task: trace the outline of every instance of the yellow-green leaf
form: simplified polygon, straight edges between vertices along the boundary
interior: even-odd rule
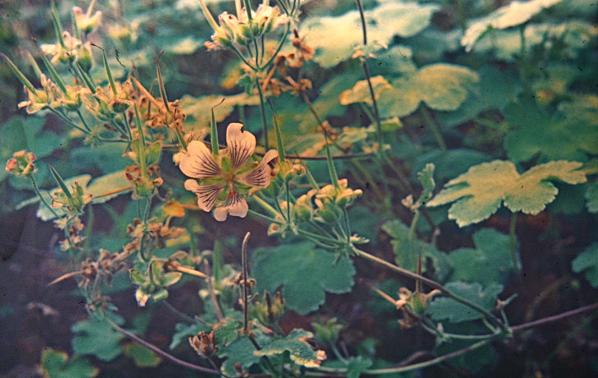
[[[449,218],[457,221],[460,227],[479,222],[486,219],[496,212],[503,204],[513,212],[521,211],[527,214],[536,214],[542,211],[548,203],[552,202],[556,197],[558,190],[550,181],[559,180],[569,184],[577,184],[586,182],[586,174],[579,169],[583,163],[567,161],[554,161],[536,166],[532,168],[523,174],[519,174],[513,162],[496,160],[492,162],[480,164],[470,168],[467,172],[448,182],[443,190],[430,201],[427,206],[431,207],[438,206],[454,202],[449,210]]]

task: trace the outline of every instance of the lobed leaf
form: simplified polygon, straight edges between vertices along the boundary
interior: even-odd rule
[[[452,323],[456,323],[473,320],[481,319],[483,315],[467,306],[452,299],[447,297],[440,297],[433,300],[428,307],[426,311],[431,318],[438,321],[447,320]],[[445,285],[446,288],[463,297],[483,307],[489,311],[493,309],[498,295],[503,289],[502,285],[496,284],[491,284],[484,288],[478,283],[468,283],[456,281],[458,282],[451,282]]]
[[[465,173],[447,183],[444,189],[428,202],[427,206],[434,207],[454,202],[449,209],[449,219],[456,220],[460,227],[479,222],[486,219],[496,212],[503,204],[513,212],[521,211],[526,214],[536,214],[542,211],[546,205],[554,200],[559,190],[549,181],[559,180],[569,184],[578,184],[586,182],[586,176],[584,172],[578,169],[583,165],[579,162],[561,161],[555,161],[535,166],[523,174],[519,174],[513,162],[496,160],[492,162],[479,164],[471,168]]]
[[[355,269],[351,261],[345,257],[338,258],[333,254],[316,248],[312,243],[303,242],[294,244],[259,249],[254,252],[252,264],[252,271],[256,281],[258,291],[268,291],[273,292],[282,287],[282,293],[287,307],[301,314],[306,314],[317,309],[324,303],[326,292],[339,294],[349,292],[354,284]]]
[[[598,243],[594,243],[588,247],[572,261],[572,270],[577,273],[583,273],[590,284],[594,287],[598,287]]]

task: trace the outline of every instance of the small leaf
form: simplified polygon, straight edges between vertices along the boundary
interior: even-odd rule
[[[249,338],[244,336],[235,340],[222,351],[219,355],[219,357],[227,357],[221,368],[222,372],[228,376],[236,376],[239,374],[234,366],[238,365],[244,369],[247,369],[260,361],[260,357],[254,354],[255,348]]]
[[[120,342],[125,337],[116,331],[105,321],[92,318],[75,323],[72,327],[72,332],[76,334],[72,340],[73,351],[78,354],[87,355],[93,355],[104,361],[110,361],[119,356],[122,352]]]
[[[598,181],[595,181],[589,185],[586,191],[585,196],[587,202],[586,203],[587,208],[590,213],[598,213]]]
[[[143,368],[152,367],[158,366],[161,362],[161,358],[149,349],[139,344],[131,342],[124,345],[123,349],[124,353],[127,357],[132,358],[136,366]]]
[[[260,356],[275,356],[288,351],[290,358],[295,364],[306,367],[317,367],[323,359],[323,356],[318,351],[314,350],[307,340],[313,338],[313,333],[301,329],[293,329],[286,337],[275,339],[268,344],[264,346],[259,350],[255,351],[253,355]]]
[[[427,313],[435,320],[439,321],[443,320],[447,320],[453,323],[481,319],[483,315],[467,306],[447,297],[440,297],[433,300],[427,309]],[[446,288],[463,297],[483,307],[489,311],[494,308],[496,302],[497,296],[503,289],[502,285],[496,284],[492,284],[483,289],[479,283],[452,282],[445,285]]]
[[[426,243],[418,239],[410,239],[409,234],[409,228],[399,220],[395,220],[384,223],[382,230],[389,234],[393,239],[391,243],[395,254],[396,263],[400,266],[414,272],[417,270],[417,262],[420,251],[423,258],[430,261],[435,270],[435,274],[440,281],[444,281],[450,272],[451,267],[447,259],[447,255],[439,251],[431,244]],[[424,263],[422,268],[425,272],[428,264]]]
[[[572,261],[572,270],[577,273],[581,273],[583,272],[586,278],[592,287],[598,287],[598,243],[594,243],[588,247]]]
[[[175,326],[175,330],[173,334],[169,349],[173,350],[182,343],[186,343],[187,337],[196,335],[200,332],[205,331],[209,331],[208,327],[200,323],[191,324],[177,323]]]
[[[559,191],[549,180],[559,180],[569,184],[577,184],[586,182],[585,172],[577,169],[583,165],[579,162],[555,161],[535,166],[523,174],[519,174],[512,162],[497,160],[489,163],[482,163],[471,168],[465,173],[447,183],[444,189],[433,198],[426,206],[433,207],[455,202],[449,209],[449,219],[456,220],[460,227],[479,222],[486,219],[496,212],[503,204],[513,212],[521,211],[526,214],[536,215],[543,210],[547,204],[552,202]]]
[[[258,291],[268,291],[273,292],[282,286],[282,293],[287,307],[301,314],[306,314],[317,309],[325,300],[325,293],[327,292],[339,294],[349,292],[353,286],[355,270],[351,261],[347,257],[342,257],[337,260],[337,256],[331,253],[316,249],[312,243],[305,242],[289,245],[257,249],[253,256],[252,272],[256,280]]]
[[[450,281],[478,282],[485,286],[495,283],[504,283],[509,274],[514,270],[512,259],[510,255],[511,241],[509,236],[498,232],[496,230],[485,228],[476,232],[473,236],[475,248],[464,248],[453,251],[447,256],[453,268],[453,270],[450,276]]]
[[[89,378],[96,377],[99,372],[87,359],[80,357],[69,358],[67,353],[51,348],[45,348],[42,352],[40,363],[44,378]]]

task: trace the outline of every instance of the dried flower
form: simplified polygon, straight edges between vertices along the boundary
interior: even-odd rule
[[[221,150],[216,154],[212,154],[206,145],[199,141],[192,141],[188,146],[186,154],[181,158],[179,167],[185,175],[192,178],[185,181],[185,189],[196,193],[199,209],[208,212],[214,209],[214,218],[219,221],[224,221],[229,214],[233,216],[245,217],[248,211],[248,205],[245,198],[256,191],[266,188],[270,185],[272,172],[270,165],[278,156],[278,152],[270,149],[258,164],[251,159],[254,154],[256,145],[256,137],[248,131],[242,131],[243,125],[239,123],[232,123],[228,125],[226,136],[227,148]]]
[[[34,163],[36,159],[36,157],[34,153],[25,150],[21,150],[13,153],[12,157],[7,162],[5,167],[5,171],[10,174],[17,176],[29,176],[35,171],[35,167]]]

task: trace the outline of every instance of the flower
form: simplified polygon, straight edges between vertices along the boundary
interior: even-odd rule
[[[36,159],[34,153],[25,150],[21,150],[13,153],[12,158],[8,160],[5,167],[5,171],[10,174],[17,176],[27,176],[31,175],[35,171],[35,167],[34,163]]]
[[[79,108],[82,102],[82,97],[91,93],[89,89],[81,86],[65,85],[65,92],[61,91],[57,85],[43,74],[40,74],[40,80],[41,88],[32,91],[25,87],[24,89],[28,99],[24,101],[19,102],[18,109],[25,108],[28,114],[33,114],[47,108],[57,109],[63,107],[70,110],[74,110]]]
[[[216,21],[207,7],[204,0],[200,0],[200,5],[205,17],[214,30],[212,37],[212,42],[207,42],[205,46],[209,49],[215,49],[237,45],[244,45],[252,39],[261,37],[289,21],[287,16],[282,14],[279,8],[270,6],[265,3],[260,4],[255,12],[252,12],[252,19],[249,21],[246,9],[242,8],[239,1],[236,7],[236,15],[225,12],[221,13],[218,17],[218,23]]]
[[[60,62],[66,62],[75,60],[80,55],[91,55],[91,44],[88,42],[84,43],[79,39],[71,35],[68,31],[64,31],[62,35],[62,43],[58,42],[54,44],[42,44],[40,47],[44,54],[52,56],[51,61],[54,65]]]
[[[203,142],[195,140],[188,144],[187,151],[180,159],[179,169],[187,176],[192,178],[185,181],[184,185],[186,189],[196,194],[198,207],[202,210],[208,212],[214,210],[213,214],[216,221],[224,221],[230,215],[244,218],[248,211],[248,205],[245,198],[257,191],[268,187],[271,181],[272,169],[269,164],[278,158],[278,152],[274,150],[269,150],[258,164],[250,158],[254,155],[256,144],[256,137],[248,131],[242,131],[243,125],[239,123],[230,123],[227,128],[226,139],[227,147],[213,155]]]
[[[102,17],[102,11],[96,11],[92,16],[92,7],[91,5],[85,14],[79,6],[75,6],[72,10],[77,27],[82,31],[87,33],[98,27],[101,23]]]

